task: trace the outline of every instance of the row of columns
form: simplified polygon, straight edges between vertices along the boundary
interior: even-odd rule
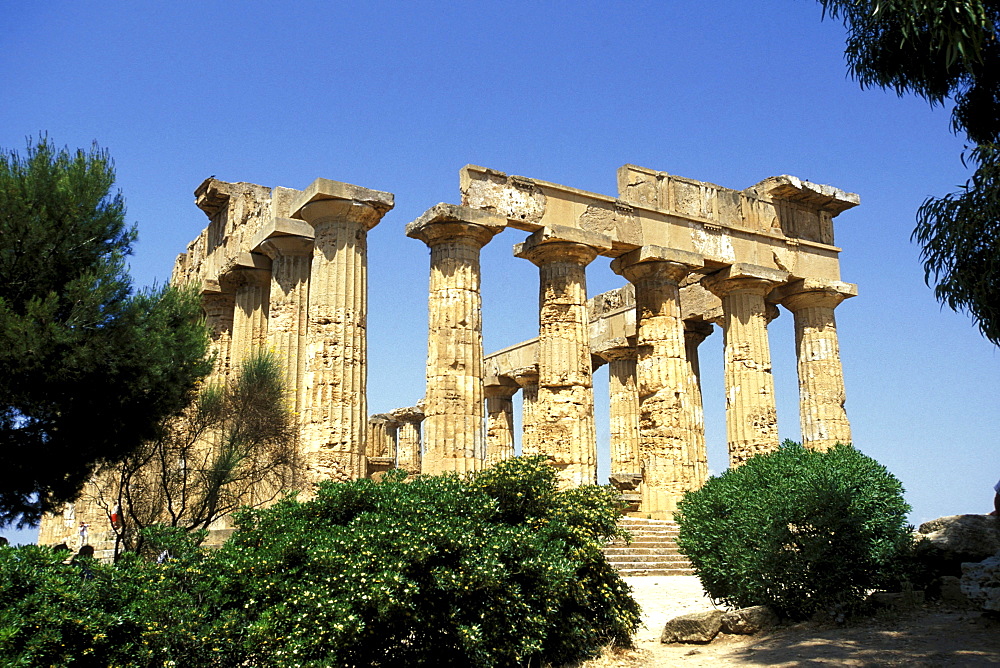
[[[514,253],[539,267],[539,326],[537,370],[511,382],[492,382],[486,396],[486,429],[484,433],[479,253],[484,244],[505,227],[505,220],[478,209],[440,204],[406,227],[408,235],[426,242],[431,253],[424,473],[472,471],[513,454],[512,395],[523,389],[523,454],[548,454],[563,487],[596,483],[596,443],[593,418],[592,367],[586,304],[586,266],[612,246],[605,236],[573,228],[543,227],[514,248]],[[692,271],[706,273],[700,255],[647,245],[614,259],[611,268],[635,285],[638,331],[635,346],[621,345],[600,352],[610,364],[613,460],[626,474],[642,474],[640,512],[669,517],[683,492],[703,485],[708,473],[696,346],[711,332],[711,323],[686,323],[680,319],[680,282]],[[702,284],[722,299],[724,319],[727,427],[731,467],[779,446],[767,330],[774,297],[795,314],[803,436],[806,446],[821,449],[850,440],[833,309],[854,291],[852,285],[799,280],[789,283],[787,272],[737,263],[707,276]]]
[[[255,350],[273,349],[284,369],[289,406],[299,416],[300,447],[311,480],[352,480],[366,475],[367,408],[366,403],[367,363],[367,233],[393,205],[392,195],[319,179],[304,194],[305,201],[295,209],[296,219],[274,218],[253,242],[253,252],[241,254],[216,283],[204,287],[203,302],[217,360],[215,377],[224,378]]]

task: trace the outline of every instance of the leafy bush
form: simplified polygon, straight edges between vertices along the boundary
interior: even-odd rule
[[[407,665],[512,666],[567,663],[593,655],[605,644],[628,645],[640,615],[629,589],[599,551],[602,541],[617,533],[618,499],[609,488],[589,487],[557,492],[554,471],[536,457],[512,460],[465,480],[455,476],[424,476],[406,482],[404,472],[391,473],[382,480],[322,484],[310,502],[287,499],[268,509],[242,513],[235,536],[216,552],[195,547],[198,538],[178,529],[147,530],[150,541],[171,554],[162,564],[127,555],[114,566],[90,563],[93,579],[84,579],[81,568],[45,547],[0,548],[0,664],[15,666],[288,666]]]
[[[232,576],[228,596],[246,603],[247,624],[232,641],[242,643],[252,664],[266,666],[403,665],[510,666],[542,661],[559,664],[588,657],[609,642],[627,646],[640,616],[629,591],[600,551],[600,542],[616,532],[617,498],[609,489],[592,487],[557,493],[555,475],[540,457],[511,460],[465,481],[456,476],[425,476],[403,483],[404,474],[391,474],[380,480],[321,485],[315,499],[305,503],[289,500],[267,510],[248,513],[241,518],[241,528],[217,555]]]
[[[903,498],[903,485],[882,466],[849,445],[839,445],[827,452],[813,451],[787,440],[778,451],[750,459],[746,464],[710,479],[702,489],[687,494],[679,505],[679,548],[689,557],[708,595],[734,606],[770,605],[787,617],[800,620],[821,612],[837,618],[857,610],[870,590],[890,586],[905,574],[902,569],[913,538],[905,517],[910,508]]]

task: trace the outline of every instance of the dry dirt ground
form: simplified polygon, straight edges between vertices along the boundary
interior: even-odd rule
[[[600,658],[581,664],[580,668],[602,668],[742,666],[1000,666],[1000,622],[983,618],[978,612],[930,604],[909,612],[886,612],[842,626],[806,623],[782,627],[757,636],[737,636],[721,635],[708,645],[663,645],[658,640],[664,623],[674,616],[713,608],[695,576],[626,578],[642,608],[644,625],[635,636],[636,649],[618,652],[608,652]]]

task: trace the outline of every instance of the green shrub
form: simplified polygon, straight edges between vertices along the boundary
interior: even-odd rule
[[[858,610],[870,590],[888,587],[905,575],[903,565],[913,538],[905,517],[909,509],[900,482],[878,463],[848,445],[839,445],[827,452],[812,451],[786,440],[778,451],[750,459],[746,464],[710,479],[702,489],[687,493],[679,505],[679,548],[689,557],[708,595],[734,606],[769,605],[791,619],[805,619],[819,612],[838,618]]]
[[[391,473],[382,480],[322,484],[310,502],[288,499],[268,509],[243,513],[233,538],[217,551],[196,548],[197,539],[178,529],[147,530],[148,541],[171,556],[160,564],[129,553],[114,565],[88,563],[91,578],[46,547],[0,548],[0,666],[280,667],[441,665],[490,666],[559,665],[588,657],[607,644],[628,645],[640,612],[627,587],[601,553],[601,542],[617,533],[618,496],[608,488],[586,487],[558,493],[554,471],[537,457],[512,460],[465,480],[455,476],[424,476],[404,482],[405,473]]]
[[[465,481],[457,476],[422,476],[404,483],[400,474],[391,474],[380,480],[321,485],[315,499],[301,504],[291,499],[266,510],[247,513],[240,520],[242,526],[217,555],[231,577],[226,595],[233,601],[244,601],[245,625],[228,641],[242,644],[253,666],[398,665],[514,666],[545,661],[556,665],[592,656],[606,643],[627,644],[639,621],[638,608],[625,585],[600,552],[600,542],[616,531],[617,497],[606,489],[593,487],[557,493],[554,471],[537,457],[511,460]]]

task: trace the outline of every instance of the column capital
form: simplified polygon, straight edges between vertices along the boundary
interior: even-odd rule
[[[292,237],[305,238],[314,241],[314,230],[312,226],[302,220],[287,218],[275,217],[263,225],[259,231],[254,236],[249,245],[254,252],[267,253],[259,249],[264,242],[273,239],[279,239],[285,237]]]
[[[314,238],[288,235],[271,237],[261,242],[255,247],[255,251],[266,255],[273,261],[279,257],[294,256],[307,256],[312,255],[314,248]]]
[[[705,339],[713,333],[714,327],[712,323],[707,321],[689,320],[684,320],[684,334],[686,339],[694,341],[696,345],[700,345]]]
[[[425,416],[422,406],[416,406],[400,408],[391,411],[389,414],[394,420],[400,423],[407,423],[418,424],[424,420]]]
[[[538,385],[539,375],[537,365],[512,370],[509,375],[521,388],[532,386]]]
[[[748,292],[766,296],[774,287],[787,281],[789,273],[785,271],[750,264],[738,263],[727,267],[702,279],[702,285],[719,297],[723,297],[733,292]]]
[[[592,353],[607,362],[622,360],[635,360],[637,357],[637,350],[634,343],[623,337],[615,337],[601,342],[596,348],[592,349]]]
[[[408,237],[418,239],[432,247],[441,243],[457,240],[470,240],[480,248],[490,241],[492,237],[504,230],[507,225],[506,219],[486,211],[458,205],[439,203],[406,226],[405,232]]]
[[[319,178],[307,187],[290,205],[291,217],[304,220],[314,227],[325,223],[346,220],[361,224],[368,230],[375,226],[394,205],[394,197],[391,193],[373,190],[345,183]]]
[[[520,389],[520,385],[513,379],[505,376],[487,376],[484,380],[484,393],[486,398],[510,398]]]
[[[614,259],[611,263],[611,270],[633,283],[651,277],[662,277],[673,282],[678,282],[692,270],[704,267],[704,259],[696,253],[647,244]]]
[[[611,240],[604,235],[575,228],[560,226],[551,226],[541,228],[530,235],[525,241],[514,246],[514,255],[530,261],[538,266],[542,266],[556,262],[568,262],[585,266],[594,260],[597,255],[611,250]]]
[[[847,298],[857,296],[857,286],[853,284],[815,279],[799,279],[776,289],[774,295],[780,303],[794,313],[802,308],[821,307],[834,308]]]
[[[261,253],[251,252],[242,252],[220,273],[220,288],[226,292],[233,291],[239,287],[250,285],[262,285],[269,284],[270,279],[271,259]]]

